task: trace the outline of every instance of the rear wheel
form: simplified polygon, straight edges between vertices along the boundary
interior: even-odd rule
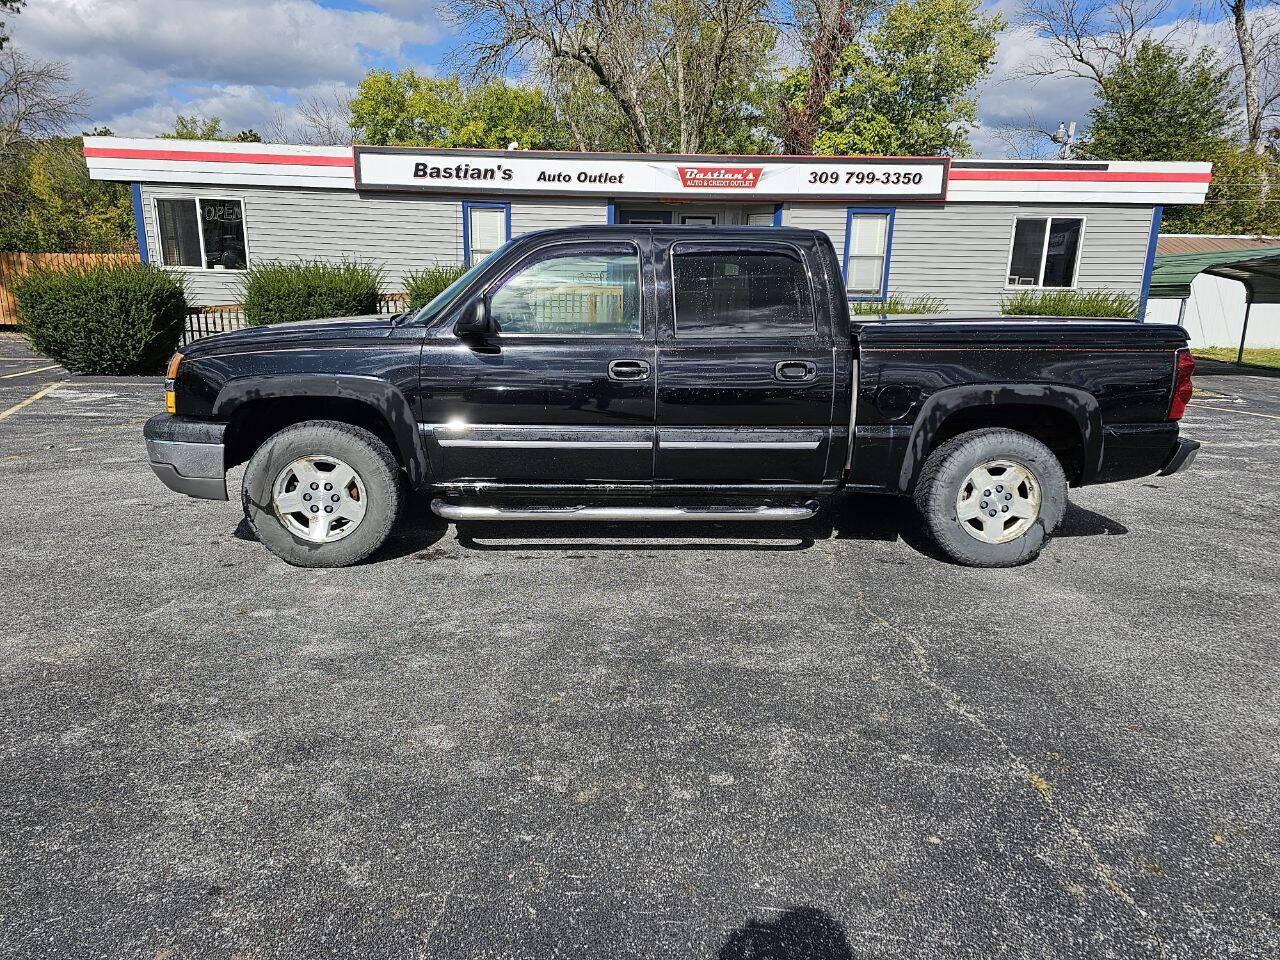
[[[387,538],[399,515],[402,497],[399,467],[383,441],[365,429],[337,421],[309,421],[285,428],[267,439],[249,461],[241,487],[245,517],[263,545],[289,564],[308,567],[339,567],[356,563],[375,551]]]
[[[1057,456],[1039,440],[1014,430],[995,428],[964,433],[946,442],[930,455],[917,482],[915,502],[934,541],[953,559],[965,565],[985,567],[1013,566],[1034,558],[1064,517],[1067,499],[1067,480]]]

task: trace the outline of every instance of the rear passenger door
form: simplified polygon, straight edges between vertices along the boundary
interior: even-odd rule
[[[823,479],[831,443],[834,355],[832,335],[814,307],[820,292],[812,279],[818,266],[814,251],[786,241],[767,240],[740,242],[677,240],[663,251],[657,268],[663,316],[659,334],[657,378],[655,483],[669,485],[820,485]]]

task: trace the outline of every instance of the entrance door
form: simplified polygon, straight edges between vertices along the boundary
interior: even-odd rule
[[[737,242],[676,240],[657,269],[674,289],[660,300],[665,314],[658,350],[657,449],[655,483],[819,485],[822,481],[831,444],[835,349],[829,330],[817,326],[810,275],[822,275],[813,250],[782,241]]]
[[[628,242],[558,243],[535,249],[492,283],[483,295],[487,315],[498,323],[500,332],[483,343],[463,342],[447,328],[429,338],[423,350],[421,412],[434,478],[439,482],[482,482],[548,485],[611,483],[651,484],[654,442],[653,323],[644,319],[639,247]]]

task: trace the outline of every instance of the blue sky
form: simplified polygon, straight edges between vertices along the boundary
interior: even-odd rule
[[[77,82],[92,98],[93,123],[106,124],[120,135],[149,136],[170,128],[177,112],[222,116],[227,128],[288,131],[296,120],[296,104],[308,98],[350,91],[369,67],[445,70],[445,56],[460,44],[436,4],[427,0],[167,0],[36,0],[19,15],[8,18],[15,45],[34,57],[67,62]],[[979,156],[1005,156],[1010,146],[997,128],[1028,123],[1055,128],[1059,120],[1085,120],[1091,102],[1090,85],[1061,78],[1031,83],[1015,78],[1017,66],[1036,51],[1038,40],[1012,28],[1001,37],[999,63],[981,93],[982,128],[972,137]],[[1168,19],[1175,19],[1190,9],[1190,0],[1178,0]],[[991,0],[989,6],[1012,12],[1015,0]]]

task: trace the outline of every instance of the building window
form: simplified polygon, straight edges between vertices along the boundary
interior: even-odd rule
[[[848,212],[845,253],[845,279],[848,296],[852,299],[883,299],[887,289],[894,211],[850,208]]]
[[[163,265],[210,269],[242,270],[248,265],[242,200],[215,198],[157,198],[155,202],[162,261]]]
[[[1073,287],[1075,283],[1081,237],[1084,224],[1083,218],[1019,218],[1015,220],[1010,256],[1007,283],[1008,287]]]
[[[672,258],[675,295],[676,331],[679,338],[797,337],[815,334],[813,310],[810,304],[808,275],[797,251],[783,247],[755,249],[722,249],[683,243],[676,245]]]
[[[556,251],[522,266],[489,293],[488,310],[504,335],[639,337],[641,330],[639,253],[636,246],[629,244],[597,244],[590,247]]]
[[[490,255],[510,238],[510,209],[508,204],[479,204],[463,202],[465,261],[468,266],[478,263]]]

